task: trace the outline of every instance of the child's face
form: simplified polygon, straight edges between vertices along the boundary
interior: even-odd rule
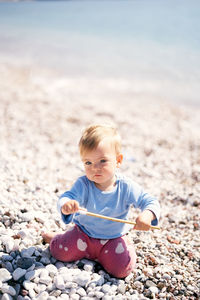
[[[121,163],[123,158],[122,154],[116,154],[116,152],[114,146],[109,141],[105,139],[105,140],[101,141],[97,147],[96,149],[89,151],[85,152],[81,157],[84,164],[86,175],[89,180],[93,181],[98,188],[102,190],[107,190],[112,189],[115,183],[115,172],[117,167],[119,167],[120,163]]]

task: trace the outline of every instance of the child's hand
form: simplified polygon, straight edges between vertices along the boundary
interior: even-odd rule
[[[136,220],[136,225],[134,227],[135,230],[140,230],[147,231],[149,230],[151,226],[151,222],[156,218],[154,214],[154,213],[149,210],[145,210],[141,213],[140,213]]]
[[[61,212],[66,215],[72,214],[78,211],[79,209],[79,203],[75,200],[71,200],[67,201],[63,206],[62,205]]]

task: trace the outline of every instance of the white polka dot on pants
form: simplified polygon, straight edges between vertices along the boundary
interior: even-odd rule
[[[100,239],[100,243],[103,245],[104,245],[109,241],[107,240],[102,239],[101,241]]]
[[[81,251],[85,251],[87,247],[87,243],[82,240],[83,239],[78,239],[77,242],[77,248]]]
[[[125,250],[121,242],[119,243],[118,244],[115,250],[115,253],[120,254],[124,252]]]
[[[62,243],[61,245],[60,243],[59,248],[62,249],[63,247]]]

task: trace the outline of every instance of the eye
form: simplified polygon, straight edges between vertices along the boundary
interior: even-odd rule
[[[102,163],[106,163],[108,161],[105,159],[101,159],[100,162]]]
[[[85,164],[86,165],[91,165],[91,162],[90,161],[86,161]]]

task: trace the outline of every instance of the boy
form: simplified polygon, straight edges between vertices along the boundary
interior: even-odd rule
[[[115,127],[111,125],[97,124],[86,128],[80,140],[79,145],[80,154],[85,170],[85,176],[79,177],[70,190],[65,192],[58,201],[58,209],[61,214],[62,220],[67,224],[73,221],[75,224],[72,228],[63,234],[43,234],[43,237],[46,242],[50,242],[50,249],[52,256],[59,260],[67,262],[86,258],[98,261],[108,273],[119,278],[124,278],[133,270],[136,260],[136,256],[133,244],[128,240],[126,235],[131,228],[130,225],[92,217],[83,214],[78,210],[84,208],[87,210],[96,213],[123,219],[128,219],[128,213],[131,206],[139,208],[143,211],[137,217],[134,229],[139,230],[149,230],[151,225],[156,225],[158,221],[160,209],[157,199],[143,192],[142,188],[137,184],[128,178],[115,172],[121,165],[123,158],[121,151],[121,139]]]

